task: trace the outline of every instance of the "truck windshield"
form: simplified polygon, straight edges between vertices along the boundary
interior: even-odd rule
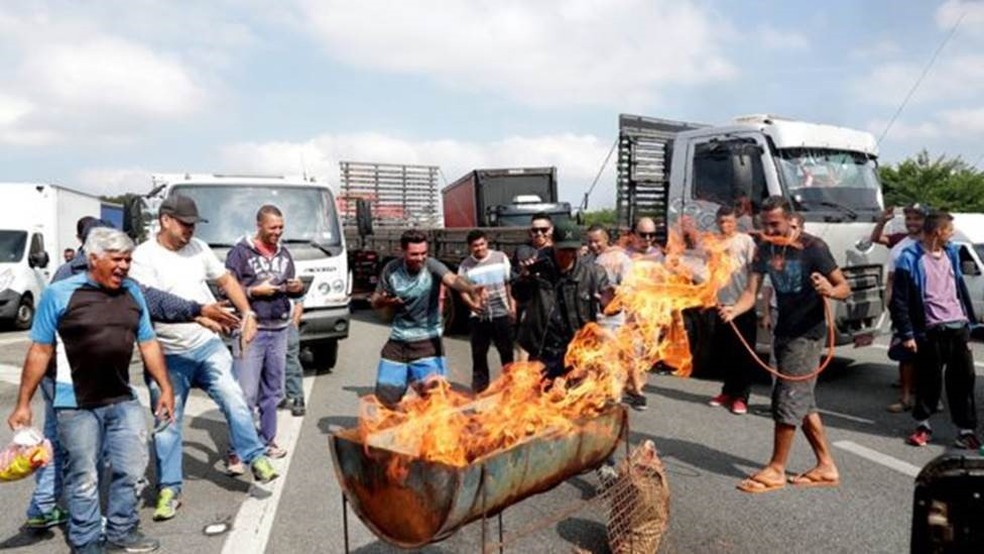
[[[23,231],[9,230],[0,230],[0,263],[18,262],[22,259],[26,244],[27,232]]]
[[[789,194],[798,204],[798,208],[808,211],[837,210],[856,218],[856,211],[879,211],[880,187],[875,161],[862,153],[823,149],[785,148],[777,151],[776,159],[780,174]]]
[[[981,260],[984,261],[984,243],[973,244],[974,249]]]
[[[337,246],[341,244],[336,209],[329,191],[321,187],[283,187],[259,185],[196,185],[176,185],[171,191],[190,197],[195,200],[201,217],[209,221],[197,225],[195,235],[213,246],[232,245],[242,236],[254,234],[256,229],[256,213],[263,204],[276,205],[284,215],[283,241],[314,242],[321,246]]]

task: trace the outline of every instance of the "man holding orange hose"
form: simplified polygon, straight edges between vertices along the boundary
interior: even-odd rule
[[[824,298],[843,300],[850,295],[850,288],[824,242],[818,238],[803,232],[791,242],[790,220],[793,213],[786,199],[774,195],[763,202],[761,213],[763,236],[755,255],[746,288],[733,306],[721,306],[719,315],[726,323],[753,308],[759,288],[767,273],[772,283],[777,297],[778,317],[774,330],[773,348],[780,376],[773,385],[772,410],[775,423],[772,457],[766,467],[739,483],[738,489],[750,493],[769,492],[783,487],[787,483],[786,466],[797,426],[801,425],[817,460],[817,465],[808,471],[787,480],[793,485],[803,487],[834,486],[839,485],[839,474],[832,457],[815,401],[814,391],[816,376],[806,377],[814,372],[822,351],[826,332]]]

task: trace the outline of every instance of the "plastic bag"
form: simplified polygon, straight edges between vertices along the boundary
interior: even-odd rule
[[[14,481],[30,476],[38,469],[48,464],[53,459],[53,451],[50,441],[44,438],[40,432],[33,428],[23,428],[16,431],[10,444],[0,451],[0,481]]]

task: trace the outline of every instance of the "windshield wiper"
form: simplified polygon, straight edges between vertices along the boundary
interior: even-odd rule
[[[800,200],[799,204],[814,204],[834,208],[839,210],[853,220],[858,219],[858,213],[849,207],[839,203],[827,200]]]
[[[326,245],[313,240],[289,238],[287,239],[282,239],[281,242],[287,244],[304,244],[317,249],[329,256],[337,256],[340,252],[340,248],[336,246]]]

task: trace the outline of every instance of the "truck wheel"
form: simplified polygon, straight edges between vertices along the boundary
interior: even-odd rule
[[[16,312],[15,318],[13,324],[16,329],[21,330],[27,330],[31,328],[33,321],[35,310],[32,297],[28,294],[22,295],[22,297]]]
[[[312,361],[312,365],[317,374],[330,373],[337,363],[338,349],[338,340],[331,340],[311,347]]]

